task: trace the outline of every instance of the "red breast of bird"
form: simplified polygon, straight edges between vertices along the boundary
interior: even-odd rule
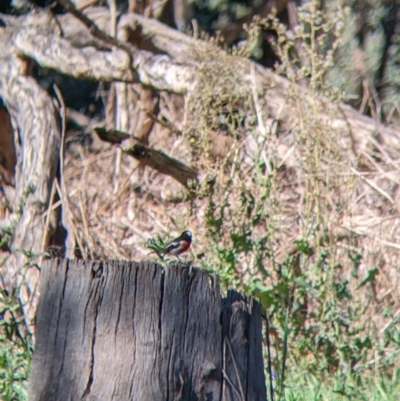
[[[190,248],[192,240],[192,236],[190,231],[184,231],[180,236],[169,243],[165,246],[161,253],[166,254],[168,254],[176,256],[181,254],[188,250]]]

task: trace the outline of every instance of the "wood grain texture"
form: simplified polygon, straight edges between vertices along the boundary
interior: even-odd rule
[[[224,374],[228,380],[224,380],[223,393],[224,401],[245,400],[266,400],[262,397],[266,393],[264,374],[263,370],[258,367],[263,366],[262,347],[262,334],[260,330],[261,324],[261,313],[260,304],[249,297],[245,297],[235,291],[230,290],[227,296],[223,301],[223,310],[222,314],[223,326],[223,338]]]
[[[91,46],[76,48],[68,39],[61,36],[60,25],[55,18],[48,17],[48,13],[42,11],[28,16],[17,29],[10,26],[8,31],[12,33],[12,47],[14,51],[36,61],[41,66],[55,69],[62,73],[84,79],[91,79],[108,82],[112,81],[137,82],[153,87],[159,90],[166,90],[184,94],[188,88],[188,83],[192,81],[194,71],[184,66],[173,63],[167,56],[156,54],[143,50],[137,50],[134,46],[127,44],[123,49],[114,47],[112,51],[103,48],[109,48],[110,44],[104,42],[100,49]],[[78,24],[76,19],[72,17],[71,24],[83,27],[84,36],[91,42],[96,44],[88,29]],[[38,24],[37,20],[50,19],[46,24]]]
[[[88,261],[53,260],[46,262],[41,274],[41,291],[36,324],[36,343],[30,380],[29,401],[72,400],[213,400],[266,400],[261,343],[261,323],[258,303],[231,291],[226,299],[222,297],[218,281],[204,271],[180,264],[163,267],[157,264],[120,261]],[[233,387],[243,389],[240,396]],[[227,346],[233,351],[227,356]],[[240,372],[237,376],[235,365]]]

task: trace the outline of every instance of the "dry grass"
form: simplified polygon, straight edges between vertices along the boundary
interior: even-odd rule
[[[392,319],[391,314],[383,318],[382,311],[388,307],[395,313],[400,310],[399,273],[398,269],[400,225],[399,214],[395,202],[397,185],[397,166],[377,161],[377,149],[371,149],[366,158],[373,159],[376,167],[360,168],[350,150],[340,146],[340,137],[344,133],[332,131],[327,143],[320,142],[321,129],[318,120],[313,127],[311,121],[304,121],[309,130],[285,129],[271,123],[266,129],[268,138],[257,147],[261,134],[250,132],[235,139],[224,160],[211,160],[191,145],[187,137],[174,135],[158,125],[151,134],[151,144],[157,148],[161,142],[170,155],[190,164],[194,159],[201,171],[215,176],[214,195],[216,218],[223,204],[227,202],[219,245],[211,235],[207,218],[211,198],[204,192],[202,197],[190,200],[182,187],[171,179],[149,170],[141,171],[134,160],[123,155],[118,179],[114,173],[116,150],[111,149],[95,154],[85,149],[67,156],[65,174],[70,207],[73,213],[73,223],[83,245],[82,254],[89,258],[116,258],[142,260],[150,257],[145,241],[156,234],[173,235],[190,228],[195,237],[190,259],[203,252],[206,256],[201,263],[211,266],[216,263],[216,244],[220,248],[229,247],[231,242],[230,234],[251,226],[249,217],[245,212],[246,204],[252,199],[261,216],[250,235],[253,240],[268,235],[268,248],[272,257],[263,260],[264,268],[272,274],[270,279],[259,272],[252,253],[241,253],[236,264],[236,278],[231,281],[238,283],[255,274],[265,278],[265,285],[278,278],[274,274],[275,264],[284,261],[288,251],[293,249],[294,240],[308,238],[316,243],[316,259],[319,252],[318,247],[332,249],[330,265],[340,265],[336,273],[352,282],[352,292],[357,284],[351,276],[354,272],[348,253],[359,253],[362,257],[358,270],[359,278],[365,277],[369,269],[378,268],[380,273],[372,286],[366,286],[360,301],[371,303],[364,317],[377,332],[383,333],[385,327]],[[318,244],[317,239],[329,231],[324,243]],[[311,138],[302,136],[308,130],[315,133]],[[261,170],[255,166],[261,159],[263,163]],[[256,155],[252,155],[251,146],[256,146]],[[294,122],[288,122],[284,125],[295,127]],[[265,198],[266,187],[270,195]],[[392,156],[396,149],[390,149]],[[317,276],[313,270],[311,276]]]
[[[191,198],[179,184],[152,171],[139,168],[135,161],[123,155],[119,173],[115,172],[116,150],[111,148],[95,153],[85,147],[66,154],[65,175],[69,203],[83,256],[89,258],[116,258],[142,260],[151,257],[145,241],[157,234],[173,236],[188,228],[195,234],[190,258],[205,254],[196,263],[219,270],[225,282],[255,292],[274,287],[281,281],[282,265],[289,265],[295,279],[304,278],[314,290],[322,278],[326,287],[316,296],[311,292],[299,295],[308,312],[304,325],[318,330],[334,321],[321,323],[322,315],[311,315],[319,308],[320,312],[334,301],[343,319],[351,319],[358,314],[357,327],[376,341],[364,364],[372,363],[383,349],[388,355],[395,349],[386,336],[400,312],[399,268],[400,252],[400,212],[399,178],[400,140],[392,140],[389,149],[379,137],[367,139],[361,153],[355,153],[352,144],[352,133],[337,126],[336,120],[341,114],[337,97],[330,103],[319,98],[320,90],[327,96],[336,97],[336,93],[324,85],[324,74],[314,73],[329,66],[308,37],[304,39],[306,49],[314,49],[307,68],[316,80],[311,80],[309,89],[297,85],[298,80],[308,78],[304,70],[288,63],[285,72],[290,81],[284,121],[268,118],[268,84],[256,80],[254,72],[250,72],[246,85],[240,85],[244,78],[235,76],[235,64],[241,59],[235,54],[216,59],[211,46],[209,54],[204,54],[199,73],[203,78],[197,96],[187,99],[185,116],[181,106],[182,100],[163,93],[159,116],[177,127],[184,135],[173,133],[157,123],[150,136],[150,145],[198,169],[203,177],[213,177],[199,189],[198,197]],[[336,299],[333,287],[345,281],[352,298]],[[296,240],[305,241],[311,250],[309,256],[302,252]],[[379,269],[376,278],[361,286],[363,281],[373,269]],[[224,270],[228,263],[227,250],[234,256],[231,268]],[[234,235],[243,237],[236,241]]]
[[[157,233],[163,235],[179,232],[183,228],[189,226],[194,230],[194,225],[189,216],[189,203],[181,202],[187,195],[183,187],[168,177],[164,177],[148,169],[141,169],[135,160],[123,154],[118,177],[115,173],[115,164],[118,152],[116,148],[109,147],[97,154],[85,148],[73,148],[79,151],[67,152],[65,172],[66,183],[70,206],[73,213],[73,223],[83,245],[82,254],[92,258],[118,258],[142,260],[147,258],[149,251],[146,247],[146,240]],[[171,156],[190,164],[192,156],[186,139],[171,133],[160,125],[156,125],[152,132],[150,145],[165,151]]]

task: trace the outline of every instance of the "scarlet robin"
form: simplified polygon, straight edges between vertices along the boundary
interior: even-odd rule
[[[166,255],[171,255],[176,256],[180,261],[179,255],[180,255],[185,252],[190,248],[192,240],[192,235],[190,231],[184,231],[180,236],[170,242],[162,249],[158,251],[159,254]]]

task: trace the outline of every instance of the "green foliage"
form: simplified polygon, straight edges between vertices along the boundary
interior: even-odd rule
[[[289,373],[286,385],[284,398],[279,398],[288,401],[308,401],[312,400],[321,401],[343,401],[347,400],[362,401],[378,401],[382,400],[393,401],[397,400],[400,390],[398,369],[394,369],[392,373],[379,373],[375,374],[372,372],[363,375],[355,373],[348,374],[344,373],[338,373],[331,375],[325,375],[321,378],[309,373],[305,374],[305,370],[300,366],[295,370]]]
[[[0,231],[0,247],[5,246],[9,241],[13,233],[19,218],[22,214],[27,201],[28,197],[35,192],[35,186],[31,184],[25,190],[22,197],[21,201],[15,211],[16,217],[13,219],[8,227],[3,227]]]
[[[299,5],[299,25],[288,30],[282,21],[285,20],[285,13],[279,13],[280,20],[276,19],[279,31],[274,40],[269,25],[261,24],[262,30],[249,29],[239,32],[234,40],[242,46],[245,40],[253,44],[247,47],[248,56],[265,61],[277,57],[282,60],[282,52],[286,53],[285,58],[291,57],[291,61],[296,63],[306,77],[316,76],[317,71],[311,72],[307,58],[312,59],[320,49],[327,48],[325,62],[330,65],[329,70],[320,71],[326,82],[337,89],[345,99],[357,106],[364,103],[362,110],[378,119],[383,119],[392,123],[399,122],[400,112],[398,106],[400,102],[400,38],[398,34],[397,3],[383,0],[365,0],[361,8],[356,0],[344,2],[334,1],[329,2],[302,0],[295,3]],[[219,30],[229,30],[229,26],[245,16],[251,16],[254,11],[262,9],[266,5],[259,1],[251,1],[245,4],[236,0],[194,0],[197,9],[196,17],[200,22],[202,28],[208,32],[215,32]],[[305,41],[310,41],[323,31],[329,35],[317,39],[311,53],[301,51],[301,43],[297,32],[291,31],[302,27],[306,28],[300,38]],[[271,50],[267,51],[263,45],[266,36],[275,43]],[[332,46],[338,34],[341,38],[340,46]],[[297,42],[293,47],[290,38],[296,36]],[[313,22],[306,23],[307,18],[314,18]],[[333,23],[328,29],[325,21]],[[337,19],[339,10],[342,15]],[[285,62],[279,66],[285,68]],[[268,31],[267,35],[260,34]],[[258,19],[257,12],[254,19]]]
[[[20,331],[24,326],[20,313],[20,308],[15,294],[8,294],[3,288],[0,292],[0,314],[1,318],[0,323],[0,398],[5,401],[22,401],[27,399],[28,378],[32,354],[32,340],[30,334]]]
[[[361,99],[368,100],[366,107],[373,116],[378,119],[385,118],[390,122],[398,121],[400,116],[398,108],[400,101],[399,89],[400,81],[399,67],[400,57],[400,46],[399,35],[395,35],[396,19],[396,3],[382,0],[365,0],[362,9],[358,8],[355,1],[350,1],[345,9],[348,23],[344,24],[344,29],[342,42],[337,54],[335,65],[328,74],[328,81],[340,89],[348,99],[352,99],[355,104],[359,105]]]
[[[161,261],[164,261],[164,255],[159,252],[165,247],[167,243],[164,238],[160,235],[158,235],[154,238],[149,238],[146,245],[147,248],[150,249],[156,253],[158,257],[159,257]]]
[[[277,160],[277,131],[274,123],[261,129],[267,116],[263,115],[267,102],[261,89],[254,83],[243,84],[234,67],[243,55],[251,55],[253,43],[248,43],[221,59],[218,52],[211,47],[198,71],[204,78],[197,99],[192,100],[192,110],[197,130],[194,135],[194,152],[198,157],[200,169],[208,172],[216,178],[199,194],[207,199],[205,238],[209,238],[208,248],[214,251],[203,260],[204,267],[215,269],[225,287],[234,287],[258,297],[265,309],[274,335],[271,339],[273,348],[273,368],[277,375],[275,390],[281,399],[366,399],[371,386],[381,384],[385,390],[376,392],[372,397],[394,394],[398,386],[389,383],[387,374],[395,367],[398,333],[391,327],[385,335],[385,344],[370,316],[385,320],[371,290],[378,285],[379,269],[365,254],[356,235],[350,232],[345,235],[345,245],[340,245],[335,230],[344,215],[350,215],[351,198],[349,188],[353,187],[354,178],[348,169],[352,162],[340,144],[343,133],[334,126],[336,102],[342,100],[341,89],[333,86],[330,78],[341,43],[343,30],[348,18],[348,10],[338,8],[326,14],[318,1],[311,1],[299,8],[299,26],[295,32],[289,31],[275,17],[255,21],[248,29],[249,34],[262,28],[276,33],[271,42],[280,59],[277,71],[289,78],[291,84],[286,105],[292,140],[290,144],[296,153],[296,182],[287,179],[289,169]],[[285,225],[283,217],[287,215],[281,193],[285,186],[303,190],[305,195],[298,204],[298,214],[301,224]],[[219,130],[234,139],[226,159],[216,160],[210,153],[209,130]],[[242,152],[249,137],[254,139],[255,149],[245,168]],[[304,81],[308,85],[310,99],[306,100],[299,81]],[[321,93],[330,99],[329,103],[320,100]],[[289,239],[295,230],[297,238]],[[209,68],[211,59],[215,68]],[[295,388],[289,383],[297,383]]]
[[[11,294],[3,288],[0,291],[0,398],[5,401],[21,401],[27,399],[28,378],[33,348],[33,344],[31,335],[27,330],[25,323],[22,316],[17,294],[20,292],[16,287]],[[35,186],[29,185],[24,192],[20,203],[16,209],[16,218],[12,220],[10,226],[3,229],[1,234],[0,246],[7,244],[13,233],[19,217],[22,215],[28,199],[31,194],[35,192]],[[20,250],[31,259],[36,256],[33,253],[27,250]]]

